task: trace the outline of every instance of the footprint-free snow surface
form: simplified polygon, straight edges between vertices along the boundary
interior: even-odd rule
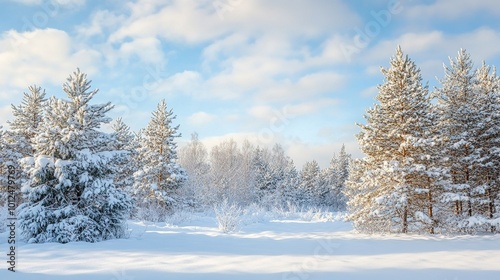
[[[55,280],[61,279],[120,280],[159,279],[288,279],[292,280],[335,279],[489,279],[500,279],[500,235],[467,236],[367,235],[355,233],[349,223],[333,219],[322,220],[280,219],[243,224],[237,233],[224,234],[217,230],[215,219],[210,217],[198,217],[183,222],[176,226],[162,223],[129,222],[130,238],[97,243],[39,244],[18,244],[17,272],[13,273],[7,270],[6,254],[2,252],[3,268],[0,272],[0,280],[20,279]],[[7,234],[2,232],[0,244],[3,252],[7,251]]]

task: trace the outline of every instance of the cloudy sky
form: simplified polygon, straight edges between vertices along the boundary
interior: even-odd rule
[[[122,117],[135,131],[145,126],[158,102],[164,98],[177,116],[176,123],[180,125],[181,147],[195,131],[209,147],[230,137],[238,141],[246,138],[261,146],[269,146],[276,142],[281,143],[299,167],[306,161],[315,159],[324,167],[343,143],[355,157],[361,156],[354,136],[359,130],[355,124],[363,121],[363,114],[373,103],[377,85],[384,80],[378,68],[385,67],[398,44],[421,67],[424,78],[432,88],[443,72],[443,64],[461,48],[467,49],[478,66],[483,59],[489,64],[500,65],[500,2],[493,0],[440,0],[436,1],[398,0],[343,1],[335,0],[140,0],[132,1],[110,0],[2,0],[0,28],[0,120],[3,125],[11,117],[10,104],[19,104],[28,85],[37,84],[46,89],[48,95],[64,97],[61,86],[69,74],[78,67],[93,80],[93,86],[101,90],[95,102],[111,101],[116,105],[111,117]]]

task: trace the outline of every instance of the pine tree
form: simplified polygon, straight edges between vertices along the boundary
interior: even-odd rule
[[[349,166],[351,155],[346,152],[344,144],[341,149],[338,155],[334,154],[328,168],[324,170],[324,176],[330,193],[326,203],[330,206],[336,209],[341,210],[345,210],[346,206],[346,202],[347,198],[345,197],[344,192],[345,184],[348,178]]]
[[[118,118],[113,122],[111,127],[113,131],[112,136],[114,141],[110,143],[112,150],[123,151],[123,155],[119,162],[114,179],[114,183],[116,187],[128,191],[126,192],[131,192],[134,180],[133,179],[133,174],[138,168],[136,163],[138,155],[137,156],[136,150],[137,146],[134,140],[134,134],[130,131],[130,127],[123,122],[122,118]]]
[[[15,118],[12,122],[8,121],[10,126],[10,130],[2,132],[1,138],[3,148],[1,152],[4,164],[0,168],[1,174],[7,174],[3,172],[7,167],[6,163],[8,162],[9,166],[13,167],[17,176],[16,185],[24,182],[27,178],[19,164],[19,160],[28,156],[33,156],[34,150],[33,145],[43,114],[43,104],[45,101],[45,93],[40,87],[34,86],[29,86],[29,93],[25,92],[21,104],[17,106],[11,105],[13,114]],[[0,185],[2,189],[6,188],[7,181],[0,179]],[[16,191],[17,204],[20,204],[22,197]],[[16,189],[20,189],[17,185]]]
[[[366,230],[367,226],[363,224],[370,220],[370,231],[392,231],[401,232],[418,231],[430,227],[433,222],[422,207],[426,195],[434,189],[432,174],[426,164],[429,151],[428,147],[432,145],[432,136],[427,132],[432,123],[427,87],[423,85],[420,71],[412,60],[403,54],[399,46],[391,60],[389,68],[381,70],[385,77],[384,83],[378,87],[379,91],[377,98],[379,103],[366,112],[367,125],[360,125],[362,131],[357,137],[362,150],[366,155],[366,159],[356,162],[356,169],[360,169],[365,171],[356,170],[354,177],[349,180],[349,188],[358,190],[349,190],[345,193],[355,194],[349,198],[349,207],[355,227],[362,230]]]
[[[437,100],[437,111],[439,115],[439,121],[438,126],[444,142],[441,148],[446,154],[448,158],[445,166],[449,169],[450,183],[445,186],[444,200],[451,204],[447,210],[456,214],[445,222],[451,226],[451,230],[464,231],[472,231],[478,218],[473,216],[478,213],[473,207],[483,189],[478,180],[480,175],[479,163],[481,159],[482,144],[479,138],[483,129],[484,116],[482,110],[484,99],[484,95],[477,92],[477,82],[474,71],[472,60],[465,50],[460,50],[456,59],[450,59],[450,66],[445,68],[445,77],[441,81],[442,87],[437,89],[435,93]]]
[[[34,85],[29,87],[28,88],[31,93],[24,93],[23,99],[21,104],[17,106],[12,105],[12,112],[15,119],[9,123],[12,132],[17,136],[15,141],[19,143],[18,152],[22,153],[23,156],[32,156],[34,151],[33,147],[40,123],[42,122],[44,101],[46,101],[45,96],[45,91],[42,91],[41,87]]]
[[[78,70],[70,75],[63,88],[70,100],[63,100],[52,97],[46,105],[42,124],[39,128],[34,144],[35,151],[33,157],[25,157],[21,162],[29,176],[29,180],[22,189],[27,201],[18,207],[18,220],[23,235],[30,242],[62,242],[81,241],[94,242],[124,236],[124,222],[131,208],[131,201],[127,194],[113,186],[113,180],[117,159],[121,156],[120,152],[107,150],[107,145],[112,139],[109,134],[99,131],[101,124],[111,121],[105,114],[112,108],[110,103],[95,105],[89,104],[97,90],[89,91],[91,86],[84,73]]]
[[[477,198],[473,206],[485,221],[484,226],[485,229],[494,232],[500,227],[498,219],[500,216],[495,209],[499,206],[500,182],[499,183],[500,172],[499,168],[500,162],[500,79],[496,74],[496,69],[488,66],[483,62],[482,67],[477,70],[475,76],[476,81],[475,88],[479,100],[478,104],[477,112],[480,116],[481,122],[477,124],[479,132],[477,136],[479,144],[479,159],[477,162],[477,175],[475,179],[477,186],[474,194]]]
[[[294,162],[288,157],[284,170],[283,178],[278,184],[278,188],[282,202],[282,206],[286,206],[290,207],[299,206],[302,202],[303,194],[300,187],[301,185],[301,180],[300,175],[295,166]]]
[[[181,136],[178,132],[179,125],[173,126],[172,122],[177,117],[173,115],[172,109],[168,110],[164,99],[158,105],[156,110],[152,114],[152,118],[142,133],[138,153],[140,160],[139,164],[141,167],[138,171],[134,173],[134,195],[139,207],[156,207],[170,213],[178,202],[176,199],[176,192],[186,180],[186,175],[184,170],[177,163],[177,145],[174,139]]]
[[[301,171],[300,175],[301,179],[301,183],[300,187],[303,194],[302,204],[309,206],[318,205],[321,199],[325,192],[324,187],[322,183],[319,164],[314,160],[313,161],[305,163]]]
[[[255,177],[254,177],[257,196],[260,203],[268,205],[273,203],[274,198],[274,194],[276,190],[276,178],[271,166],[270,165],[270,156],[268,150],[257,147],[255,151],[253,161],[253,165]]]

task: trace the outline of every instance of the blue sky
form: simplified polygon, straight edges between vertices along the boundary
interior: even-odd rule
[[[306,161],[316,159],[324,168],[343,143],[355,157],[361,156],[354,135],[359,132],[356,122],[363,122],[363,114],[375,102],[376,86],[384,80],[378,68],[388,65],[389,60],[398,44],[417,63],[431,88],[436,85],[436,77],[442,77],[444,63],[461,48],[468,49],[477,66],[484,60],[491,65],[500,65],[500,2],[493,0],[451,0],[429,1],[405,0],[340,1],[332,0],[138,0],[134,1],[54,0],[3,0],[0,25],[0,119],[2,124],[11,119],[10,104],[19,104],[28,85],[37,84],[46,89],[48,95],[64,97],[61,87],[67,76],[78,67],[93,80],[93,86],[101,90],[95,102],[112,101],[116,106],[110,116],[121,117],[135,130],[145,127],[158,102],[164,97],[176,115],[182,137],[179,141],[181,147],[195,131],[209,148],[225,139],[232,138],[238,141],[248,139],[256,145],[269,146],[276,142],[281,143],[299,167]]]

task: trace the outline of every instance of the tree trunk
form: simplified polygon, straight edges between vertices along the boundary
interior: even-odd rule
[[[433,214],[433,210],[432,193],[430,189],[429,188],[428,197],[428,214],[429,218],[433,221],[434,224]],[[432,224],[430,228],[430,233],[433,234],[434,234],[434,225]]]
[[[492,219],[494,215],[494,196],[492,195],[491,188],[487,189],[487,195],[489,199],[488,208],[488,210],[489,218]],[[495,226],[491,226],[491,232],[495,232],[496,231],[496,227]]]
[[[407,206],[404,206],[403,217],[403,227],[402,231],[403,233],[407,233],[408,231],[408,226],[407,219],[408,213]]]

